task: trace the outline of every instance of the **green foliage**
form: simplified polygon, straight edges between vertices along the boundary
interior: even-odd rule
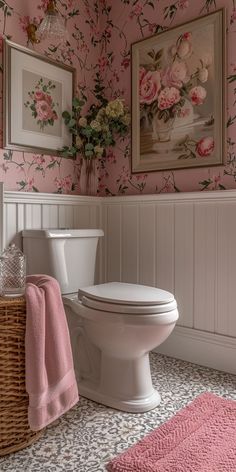
[[[60,151],[61,156],[75,159],[79,153],[85,159],[92,159],[106,156],[106,149],[110,146],[115,146],[117,138],[125,136],[129,129],[130,117],[127,109],[124,105],[122,100],[118,98],[112,101],[108,102],[104,95],[104,87],[100,80],[99,74],[96,74],[94,91],[93,92],[97,103],[93,103],[89,108],[87,112],[83,112],[83,108],[87,102],[87,97],[83,96],[82,99],[78,97],[74,97],[72,103],[72,111],[65,110],[62,114],[65,124],[68,128],[69,132],[74,136],[73,145],[70,147],[65,147]]]

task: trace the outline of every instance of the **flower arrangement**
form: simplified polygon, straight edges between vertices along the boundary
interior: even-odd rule
[[[56,119],[58,119],[58,115],[56,111],[56,107],[59,107],[58,103],[55,103],[52,97],[52,92],[56,86],[50,79],[46,84],[41,77],[36,85],[34,90],[28,92],[29,99],[24,104],[25,107],[30,109],[32,113],[32,117],[36,120],[42,132],[47,125],[53,126]]]
[[[155,116],[166,123],[171,119],[174,119],[177,115],[181,117],[181,110],[184,106],[187,100],[194,106],[203,104],[207,95],[207,91],[203,84],[208,80],[208,70],[211,64],[211,58],[199,58],[199,67],[192,71],[189,70],[187,60],[193,53],[193,49],[191,40],[192,36],[190,32],[186,32],[177,38],[176,43],[169,48],[167,58],[162,49],[156,52],[152,50],[147,53],[152,62],[140,67],[139,74],[139,95],[141,120],[146,116],[150,124]]]
[[[72,113],[65,111],[62,114],[64,121],[68,128],[75,138],[71,147],[64,146],[60,154],[65,157],[75,158],[78,154],[89,163],[96,158],[106,157],[106,149],[116,144],[116,136],[124,137],[128,132],[130,121],[130,115],[121,98],[119,98],[109,101],[103,96],[103,89],[97,76],[94,92],[97,103],[91,105],[87,112],[82,112],[83,108],[86,104],[87,100],[85,96],[81,99],[77,97],[74,98],[72,104]]]

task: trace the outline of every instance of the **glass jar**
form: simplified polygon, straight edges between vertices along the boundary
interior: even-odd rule
[[[23,295],[25,291],[26,265],[26,260],[25,255],[14,245],[16,244],[12,244],[4,250],[0,258],[0,295],[6,297],[18,297]]]

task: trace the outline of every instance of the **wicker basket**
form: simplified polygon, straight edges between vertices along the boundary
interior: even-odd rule
[[[26,314],[26,304],[24,298],[10,299],[5,299],[0,297],[0,456],[8,454],[24,448],[31,444],[41,436],[42,432],[35,432],[31,431],[28,424],[28,395],[25,389],[25,336]]]

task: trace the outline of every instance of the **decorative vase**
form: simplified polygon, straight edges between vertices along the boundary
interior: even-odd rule
[[[155,134],[155,136],[158,140],[160,142],[165,142],[170,141],[171,137],[171,133],[173,129],[175,118],[170,118],[165,122],[163,118],[160,119],[156,116],[153,120],[153,130]]]
[[[97,195],[97,187],[98,181],[97,170],[96,159],[92,158],[91,159],[87,158],[87,159],[82,158],[81,161],[80,185],[80,188],[81,194],[86,195]]]
[[[148,113],[146,111],[142,111],[141,115],[140,116],[140,126],[141,130],[145,133],[146,132],[151,131],[152,125],[148,117]]]

